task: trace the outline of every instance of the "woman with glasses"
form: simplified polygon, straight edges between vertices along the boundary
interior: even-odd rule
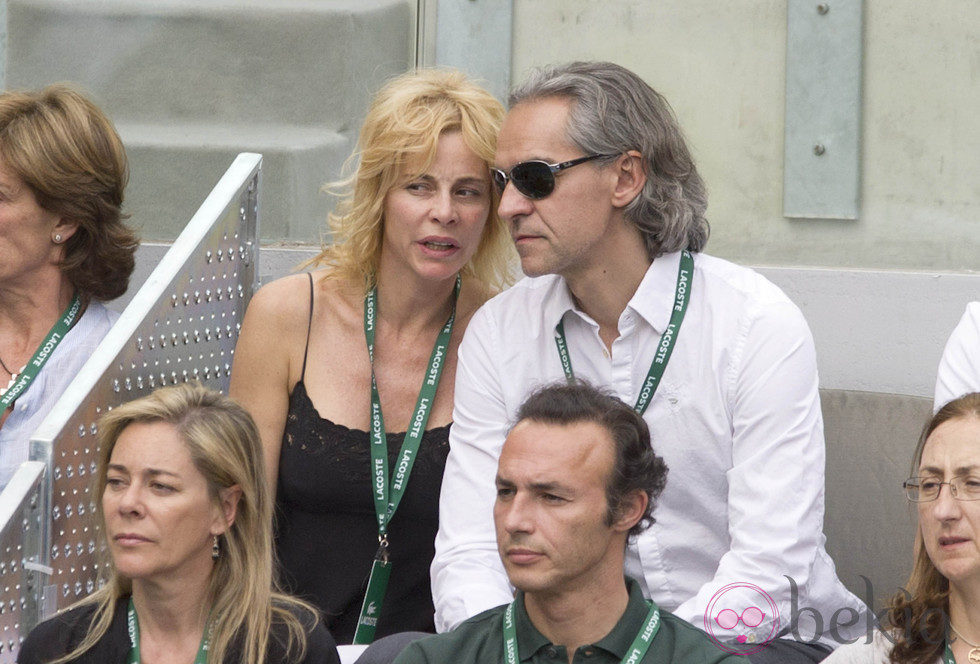
[[[204,664],[340,664],[335,645],[310,606],[277,592],[273,579],[271,496],[265,482],[257,429],[245,409],[219,393],[191,383],[165,388],[116,408],[101,419],[98,428],[99,460],[93,480],[99,535],[109,560],[101,567],[103,586],[78,604],[33,629],[17,654],[20,664],[50,663],[107,664],[186,662]]]
[[[511,249],[507,232],[496,213],[489,167],[504,109],[490,94],[453,70],[424,70],[396,77],[376,95],[361,129],[353,176],[334,188],[344,195],[330,219],[331,243],[311,262],[323,269],[278,280],[259,291],[249,305],[235,357],[230,393],[247,407],[259,424],[269,478],[277,493],[277,545],[286,586],[318,606],[337,642],[362,644],[398,631],[435,631],[429,575],[438,517],[438,499],[448,446],[457,346],[474,311],[508,280]]]
[[[908,593],[900,592],[892,598],[883,632],[876,632],[871,643],[857,643],[842,647],[825,660],[828,664],[964,664],[980,662],[980,393],[971,393],[948,403],[933,416],[924,429],[915,452],[911,477],[904,483],[908,499],[917,506],[919,526],[916,537],[914,567],[906,586]]]

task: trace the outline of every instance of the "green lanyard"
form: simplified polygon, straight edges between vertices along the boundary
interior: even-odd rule
[[[81,300],[77,292],[59,319],[53,326],[15,382],[0,397],[0,413],[6,410],[21,395],[27,390],[52,354],[55,349],[75,323],[81,308]]]
[[[387,441],[373,363],[377,309],[377,287],[366,293],[364,309],[364,328],[371,367],[371,431],[372,487],[380,544],[374,560],[354,637],[353,644],[367,644],[372,643],[391,570],[388,554],[387,528],[404,494],[434,400],[449,345],[455,316],[456,304],[461,285],[461,279],[458,275],[452,295],[452,310],[434,345],[412,418],[399,453],[397,465],[391,483],[387,468]]]
[[[652,602],[648,601],[649,609],[644,624],[634,639],[626,655],[622,660],[622,664],[638,664],[646,654],[661,625],[659,608]],[[517,634],[514,618],[514,611],[515,601],[509,604],[503,616],[503,636],[505,664],[518,664]]]
[[[130,598],[128,604],[128,612],[127,623],[131,646],[126,664],[139,664],[140,660],[140,635],[137,615],[132,598]],[[210,623],[202,635],[201,643],[193,664],[207,664],[207,658],[209,646]]]
[[[633,410],[643,415],[658,387],[676,342],[686,311],[689,300],[694,264],[693,258],[688,250],[684,250],[681,255],[676,287],[674,304],[670,320],[659,341],[657,350]],[[562,320],[556,327],[556,343],[563,370],[567,379],[572,380],[574,377]]]
[[[943,664],[956,664],[956,661],[952,652],[950,643],[947,639],[944,653]],[[970,662],[978,661],[975,658],[977,649],[975,645],[970,652],[968,658]],[[973,646],[968,641],[966,645]]]

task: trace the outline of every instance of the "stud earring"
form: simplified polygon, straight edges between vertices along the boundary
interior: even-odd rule
[[[220,557],[220,553],[219,540],[217,535],[213,535],[213,541],[212,552],[211,554],[213,559],[217,559]]]
[[[55,234],[54,238],[54,242],[58,244],[62,243],[62,235],[60,234]]]

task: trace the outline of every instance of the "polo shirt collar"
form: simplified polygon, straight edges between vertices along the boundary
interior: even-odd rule
[[[526,611],[523,591],[518,591],[515,604],[515,625],[517,638],[519,662],[528,660],[543,648],[552,645],[549,640],[534,627]]]
[[[626,581],[629,598],[625,612],[611,632],[593,645],[612,654],[620,660],[624,659],[635,638],[643,626],[649,611],[649,606],[643,595],[638,583],[627,576]],[[515,622],[518,644],[518,656],[520,661],[527,661],[543,648],[553,644],[534,627],[526,611],[523,591],[518,591],[515,604]]]
[[[627,305],[647,322],[658,333],[663,333],[669,323],[673,310],[681,252],[676,252],[658,256],[648,269],[635,293]]]
[[[610,632],[593,645],[612,654],[621,661],[625,658],[634,640],[644,624],[650,608],[642,593],[639,584],[631,578],[627,577],[626,581],[629,594],[629,600],[624,614]]]

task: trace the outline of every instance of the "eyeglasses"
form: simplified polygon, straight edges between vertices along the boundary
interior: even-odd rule
[[[502,194],[509,180],[513,183],[518,192],[530,199],[537,200],[543,199],[553,192],[555,185],[555,176],[558,172],[582,163],[596,159],[618,156],[615,154],[595,154],[555,164],[550,164],[540,160],[532,160],[518,163],[511,169],[509,174],[500,169],[491,168],[492,177],[498,192]]]
[[[715,618],[715,622],[724,629],[734,629],[740,621],[751,629],[761,624],[765,617],[765,613],[757,607],[753,606],[745,609],[740,615],[731,609],[723,609]]]
[[[908,499],[913,502],[927,502],[935,500],[939,497],[943,485],[948,485],[953,498],[960,501],[973,501],[980,500],[980,477],[970,476],[959,476],[944,482],[935,479],[914,477],[910,478],[903,483]]]

